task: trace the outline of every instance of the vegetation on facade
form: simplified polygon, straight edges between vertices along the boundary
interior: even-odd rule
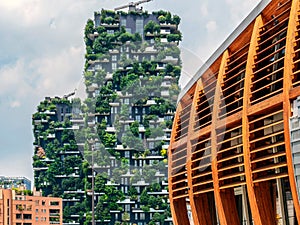
[[[144,24],[143,36],[139,33],[129,33],[124,26],[119,26],[121,18],[128,16],[147,18],[152,15],[145,12],[116,12],[102,9],[101,13],[95,13],[95,17],[100,20],[88,20],[84,32],[84,36],[86,47],[86,60],[84,73],[87,97],[82,103],[77,99],[70,100],[63,98],[45,99],[38,107],[38,111],[33,116],[33,120],[36,150],[33,159],[33,165],[35,169],[35,183],[37,187],[42,189],[44,194],[62,197],[65,201],[64,208],[64,222],[68,223],[74,221],[74,213],[79,218],[75,220],[82,224],[89,224],[91,220],[91,162],[94,161],[95,173],[96,216],[97,224],[127,224],[135,220],[126,207],[126,200],[134,201],[136,207],[148,215],[144,220],[149,224],[163,223],[170,215],[167,190],[165,183],[167,172],[167,150],[163,147],[168,144],[165,140],[166,131],[172,127],[172,119],[179,91],[178,82],[181,70],[179,56],[180,52],[177,46],[182,37],[177,28],[181,18],[168,12],[161,11],[152,13],[157,20],[151,20]],[[83,122],[77,124],[73,123],[74,116]],[[112,217],[112,212],[121,214],[117,219]],[[115,61],[115,68],[107,68]],[[162,26],[166,27],[167,32],[163,32]],[[135,162],[139,167],[132,166]],[[75,115],[74,111],[81,112]],[[108,32],[109,28],[114,31]]]

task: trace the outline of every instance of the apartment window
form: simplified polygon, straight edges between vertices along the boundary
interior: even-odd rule
[[[135,220],[138,220],[138,213],[135,213]]]
[[[141,220],[145,220],[145,213],[140,213],[140,218]]]
[[[117,63],[112,63],[112,71],[115,71],[117,68]]]
[[[124,104],[129,104],[129,98],[125,98],[124,100]]]
[[[117,55],[112,55],[112,61],[117,61]]]
[[[127,23],[126,19],[121,19],[121,26],[125,26],[126,28]]]
[[[144,23],[143,19],[137,19],[136,22],[136,33],[139,33],[143,38],[144,33],[143,35],[144,31]]]
[[[131,33],[132,33],[132,32],[131,28],[126,28],[126,32]]]
[[[42,203],[43,207],[45,205],[45,201],[43,199]]]
[[[39,220],[37,216],[35,219],[36,222]]]
[[[125,151],[124,156],[125,158],[129,158],[130,156],[130,152],[129,151]]]
[[[96,70],[101,70],[102,69],[102,65],[100,64],[96,64],[95,67]]]
[[[141,116],[140,115],[136,115],[135,118],[136,121],[140,122],[141,120]]]
[[[130,205],[125,205],[125,211],[128,212],[130,211]]]
[[[118,214],[115,214],[115,220],[118,220]]]
[[[39,210],[38,209],[34,210],[36,211],[37,214]]]
[[[16,214],[16,219],[22,219],[22,218],[21,214]]]
[[[24,220],[31,220],[32,219],[32,215],[30,214],[24,214],[23,216]]]
[[[114,30],[107,30],[107,33],[110,34],[114,34]]]
[[[154,147],[154,142],[149,142],[149,149],[153,149]]]

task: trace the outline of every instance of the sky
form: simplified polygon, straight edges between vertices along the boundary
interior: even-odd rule
[[[62,96],[76,89],[83,90],[82,76],[85,50],[83,39],[83,31],[87,19],[92,18],[94,11],[99,11],[103,8],[110,9],[127,4],[131,0],[0,0],[0,116],[0,175],[13,176],[25,176],[33,180],[32,162],[33,148],[33,139],[31,119],[32,115],[36,110],[37,105],[47,96]],[[143,5],[144,9],[149,11],[167,10],[181,17],[180,29],[183,34],[183,40],[181,45],[185,78],[181,80],[183,85],[222,43],[229,35],[260,1],[260,0],[177,0],[154,0]]]

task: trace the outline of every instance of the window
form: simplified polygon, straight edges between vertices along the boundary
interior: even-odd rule
[[[110,34],[114,34],[114,30],[107,30],[107,33]]]
[[[154,142],[149,142],[149,149],[153,149],[154,147]]]
[[[117,61],[117,55],[112,55],[112,61]]]
[[[140,218],[141,220],[145,220],[145,213],[140,213]]]
[[[101,70],[102,69],[102,65],[100,64],[96,64],[95,67],[96,70]]]
[[[129,158],[130,156],[130,152],[129,151],[125,151],[124,156],[124,157]]]
[[[127,23],[126,19],[121,19],[121,26],[125,26],[126,28]]]
[[[140,122],[141,120],[141,116],[140,115],[136,115],[135,118],[135,120]]]
[[[117,63],[112,63],[112,71],[115,71],[117,68]]]
[[[131,28],[126,28],[126,32],[131,33],[132,33]]]
[[[139,33],[143,38],[144,32],[144,26],[143,21],[144,23],[143,19],[137,19],[136,22],[136,33]]]
[[[125,205],[125,211],[128,212],[130,211],[130,205]]]
[[[53,205],[51,206],[55,205],[59,205],[59,202],[57,201],[53,201],[49,203],[51,204],[49,205]]]
[[[30,214],[24,214],[23,216],[24,220],[31,220],[32,219],[32,215]]]
[[[35,219],[35,221],[38,221],[39,220],[37,216]]]

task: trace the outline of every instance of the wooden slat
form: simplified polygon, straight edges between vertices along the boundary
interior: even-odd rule
[[[288,167],[288,174],[291,190],[295,213],[299,224],[300,222],[300,205],[297,187],[295,179],[295,175],[292,156],[291,142],[290,131],[290,119],[291,113],[290,96],[289,92],[292,87],[291,76],[293,69],[293,65],[291,64],[292,60],[293,62],[294,46],[293,42],[295,41],[297,32],[296,33],[298,23],[297,23],[300,12],[300,7],[299,0],[292,1],[292,3],[289,22],[288,26],[285,57],[284,64],[285,70],[284,70],[283,93],[283,109],[284,131],[285,146],[286,152],[286,156]]]

